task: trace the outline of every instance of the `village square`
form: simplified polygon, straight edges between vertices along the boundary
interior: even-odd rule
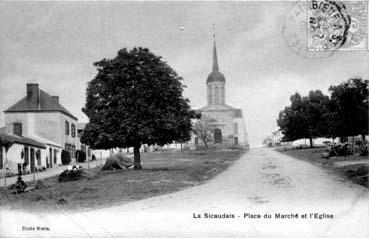
[[[367,27],[367,21],[360,22],[357,11],[368,13],[367,5],[346,5],[347,12],[343,12],[340,4],[322,1],[321,5],[330,4],[346,32],[341,38],[332,37],[324,41],[313,37],[306,44],[306,53],[293,43],[299,36],[293,24],[298,3],[278,2],[208,2],[176,3],[168,2],[24,3],[0,3],[0,19],[2,65],[0,71],[0,237],[303,237],[367,237],[369,233],[369,146],[368,111],[369,105],[368,38],[356,38],[360,27]],[[326,14],[313,0],[307,14],[318,16]],[[309,34],[314,34],[320,24],[309,22]],[[348,22],[357,20],[355,31]],[[14,17],[26,11],[23,17]]]

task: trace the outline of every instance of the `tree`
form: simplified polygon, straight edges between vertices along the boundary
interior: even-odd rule
[[[89,145],[92,149],[104,149],[134,147],[134,169],[142,169],[139,147],[143,144],[154,144],[163,145],[178,140],[189,140],[192,127],[191,120],[195,113],[190,109],[189,100],[182,96],[184,86],[181,82],[182,78],[165,62],[147,49],[142,47],[129,50],[125,48],[120,50],[114,59],[104,59],[94,64],[98,71],[96,76],[88,83],[86,103],[82,110],[89,118],[89,122],[86,126],[81,138],[82,143]]]
[[[14,143],[15,141],[11,138],[5,135],[1,135],[0,133],[0,148],[1,150],[3,146],[5,149],[5,158],[3,166],[4,174],[4,186],[6,186],[6,167],[5,165],[7,161],[7,153],[10,148]]]
[[[199,119],[194,123],[193,130],[194,134],[203,142],[206,148],[208,148],[208,144],[212,141],[213,141],[213,134],[215,127],[211,124],[213,121],[214,120],[204,116],[201,116],[201,119]]]
[[[67,165],[70,164],[71,160],[71,156],[69,152],[64,150],[62,150],[61,155],[61,161],[63,165]]]
[[[345,82],[335,86],[331,86],[329,89],[331,96],[327,114],[326,115],[328,123],[329,135],[332,137],[341,137],[361,135],[364,137],[369,133],[368,128],[368,112],[369,104],[368,100],[369,96],[369,80],[364,80],[359,77],[354,77]]]
[[[296,93],[290,97],[291,105],[286,107],[279,114],[279,118],[277,119],[277,123],[281,130],[284,135],[282,139],[284,141],[291,141],[303,138],[302,135],[305,134],[305,123],[306,125],[305,119],[303,115],[304,110],[302,97],[297,93]]]
[[[281,111],[277,120],[277,123],[281,130],[284,136],[282,141],[291,141],[304,138],[309,138],[310,147],[313,147],[313,138],[326,135],[327,133],[327,125],[326,120],[324,116],[327,109],[327,105],[329,101],[329,97],[325,95],[319,90],[310,91],[308,97],[301,97],[300,94],[296,93],[290,97],[291,105],[287,107],[282,111]]]
[[[268,136],[264,138],[262,142],[263,145],[265,146],[269,146],[272,142],[272,140],[270,136]]]
[[[328,134],[327,125],[327,121],[324,115],[327,113],[327,109],[329,101],[329,96],[325,95],[319,90],[311,91],[306,99],[307,100],[306,105],[306,114],[308,130],[307,133],[307,138],[309,138],[311,147],[313,146],[312,142],[312,138],[320,137],[324,137]]]

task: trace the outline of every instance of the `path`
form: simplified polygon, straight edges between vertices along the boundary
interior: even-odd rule
[[[54,167],[52,168],[47,169],[46,171],[40,172],[35,173],[35,177],[36,181],[42,179],[43,179],[57,175],[58,175],[62,172],[67,169],[68,165],[58,166],[54,165]],[[90,168],[93,168],[102,164],[106,161],[103,157],[102,161],[99,159],[92,161],[90,161]],[[15,183],[17,179],[17,176],[13,176],[11,177],[7,177],[6,180],[6,185],[8,186]],[[22,177],[23,181],[28,182],[33,181],[33,175],[32,173],[30,174],[22,175]],[[70,165],[80,165],[84,168],[87,169],[88,167],[88,163],[86,162],[82,162],[84,163],[74,163]],[[4,187],[4,178],[0,178],[0,187]]]
[[[53,214],[34,214],[11,211],[1,211],[0,222],[1,232],[5,235],[49,237],[171,237],[296,237],[302,238],[343,237],[369,237],[369,193],[367,189],[343,180],[310,163],[304,162],[268,149],[252,149],[230,168],[208,183],[175,193],[143,200],[108,208],[77,213],[67,213],[60,211]],[[198,214],[204,217],[204,213],[221,214],[233,214],[236,218],[220,219],[192,218]],[[22,225],[45,226],[50,228],[51,232],[35,231],[21,231]],[[273,217],[269,219],[257,218],[253,219],[243,218],[245,213],[258,214],[262,216],[267,213]],[[314,213],[319,213],[323,218],[333,213],[334,219],[309,219],[311,213],[314,218]],[[275,213],[285,214],[290,218],[280,219],[275,219]],[[298,213],[299,219],[290,215]],[[301,218],[306,212],[307,218]]]

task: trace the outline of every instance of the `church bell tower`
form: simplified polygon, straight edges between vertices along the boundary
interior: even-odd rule
[[[223,74],[219,72],[219,68],[218,63],[216,45],[215,36],[215,32],[213,35],[213,54],[212,71],[209,75],[206,82],[207,86],[207,97],[208,105],[213,104],[225,104],[225,78]]]

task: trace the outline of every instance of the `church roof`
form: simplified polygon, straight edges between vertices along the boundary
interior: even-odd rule
[[[215,35],[214,38],[213,54],[212,71],[207,78],[207,82],[205,83],[217,82],[221,82],[225,83],[225,79],[224,75],[220,72],[219,73],[219,69],[217,57],[217,52],[216,48]]]
[[[201,111],[199,112],[204,111],[234,111],[239,110],[239,109],[229,105],[225,104],[210,104],[208,105],[207,105],[197,110]]]
[[[39,90],[39,98],[38,100],[39,106],[36,107],[30,104],[30,99],[26,96],[20,100],[12,106],[3,112],[49,112],[58,111],[76,120],[78,119],[58,102],[58,97],[53,97],[41,89],[37,89]]]

